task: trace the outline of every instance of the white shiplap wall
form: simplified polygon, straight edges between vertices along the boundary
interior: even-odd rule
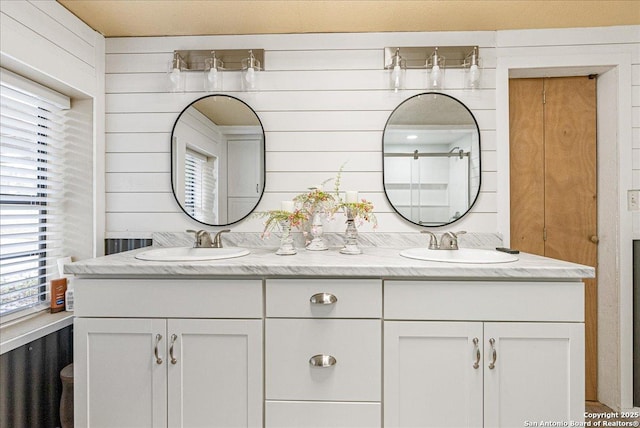
[[[186,93],[167,93],[166,72],[174,49],[265,48],[265,72],[261,75],[260,91],[253,93],[239,92],[238,72],[225,74],[224,93],[240,98],[254,108],[264,126],[266,135],[266,190],[257,210],[278,209],[281,200],[290,199],[310,186],[333,177],[344,162],[342,190],[356,190],[374,203],[381,232],[410,231],[418,228],[398,217],[388,203],[383,192],[381,142],[384,126],[393,109],[405,99],[422,91],[423,73],[416,70],[408,71],[407,90],[396,93],[386,90],[386,76],[383,70],[384,46],[479,45],[484,64],[482,89],[474,92],[463,90],[462,70],[448,70],[444,92],[458,98],[472,110],[481,128],[482,152],[482,185],[480,198],[470,214],[455,226],[478,233],[496,231],[495,45],[493,32],[469,32],[464,33],[305,34],[291,35],[219,36],[108,39],[106,61],[106,214],[107,237],[148,236],[154,231],[179,231],[199,226],[183,214],[170,192],[170,133],[175,119],[187,104],[203,95],[200,73],[189,74]],[[262,221],[249,219],[233,226],[234,231],[261,231]],[[340,220],[327,225],[328,230],[341,231],[344,226]]]
[[[104,38],[93,30],[55,1],[26,1],[0,1],[0,48],[3,66],[52,88],[68,95],[102,96],[102,86],[97,84],[103,72]]]

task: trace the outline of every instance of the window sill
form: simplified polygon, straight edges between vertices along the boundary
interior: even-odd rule
[[[0,327],[0,355],[15,349],[23,345],[66,327],[73,323],[73,312],[62,311],[54,314],[43,312],[25,319],[17,321],[6,326]]]

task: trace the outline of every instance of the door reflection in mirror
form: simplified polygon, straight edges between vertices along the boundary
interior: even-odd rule
[[[442,226],[456,221],[467,213],[477,198],[480,186],[480,135],[476,120],[466,106],[451,96],[437,93],[427,93],[412,97],[400,104],[390,116],[383,134],[383,173],[385,192],[390,203],[401,216],[414,223],[425,226]]]
[[[198,222],[212,226],[232,224],[239,221],[251,213],[258,203],[264,190],[264,132],[260,121],[254,111],[243,102],[233,97],[215,94],[197,100],[184,109],[174,124],[172,135],[172,184],[174,195],[183,211]]]

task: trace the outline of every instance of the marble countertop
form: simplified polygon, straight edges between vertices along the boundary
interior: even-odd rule
[[[424,261],[405,258],[399,255],[400,250],[406,248],[373,246],[363,248],[363,255],[346,255],[339,253],[339,247],[332,247],[326,251],[310,251],[300,248],[297,255],[277,256],[273,247],[247,248],[252,252],[247,256],[229,259],[193,262],[165,262],[137,260],[134,255],[150,248],[146,248],[87,260],[65,265],[65,272],[82,277],[144,277],[191,276],[224,277],[229,276],[262,277],[341,277],[425,279],[508,279],[577,280],[595,277],[595,268],[524,253],[520,253],[518,262],[483,264],[467,264]]]

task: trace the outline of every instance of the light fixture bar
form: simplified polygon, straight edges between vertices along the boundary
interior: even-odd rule
[[[261,64],[262,69],[264,69],[264,49],[238,49],[228,50],[230,49],[211,49],[203,50],[176,50],[173,54],[177,53],[183,61],[186,66],[185,71],[205,71],[205,61],[211,58],[212,51],[215,51],[216,58],[222,61],[224,65],[224,70],[237,71],[242,70],[242,60],[248,58],[248,52],[251,50],[254,56]]]
[[[425,62],[429,59],[436,48],[435,45],[430,47],[385,47],[384,54],[384,62],[383,66],[386,67],[392,62],[396,52],[405,60],[407,69],[425,68]],[[475,50],[477,56],[479,51],[478,46],[437,46],[438,54],[446,59],[446,68],[464,68],[465,64],[465,59]]]

